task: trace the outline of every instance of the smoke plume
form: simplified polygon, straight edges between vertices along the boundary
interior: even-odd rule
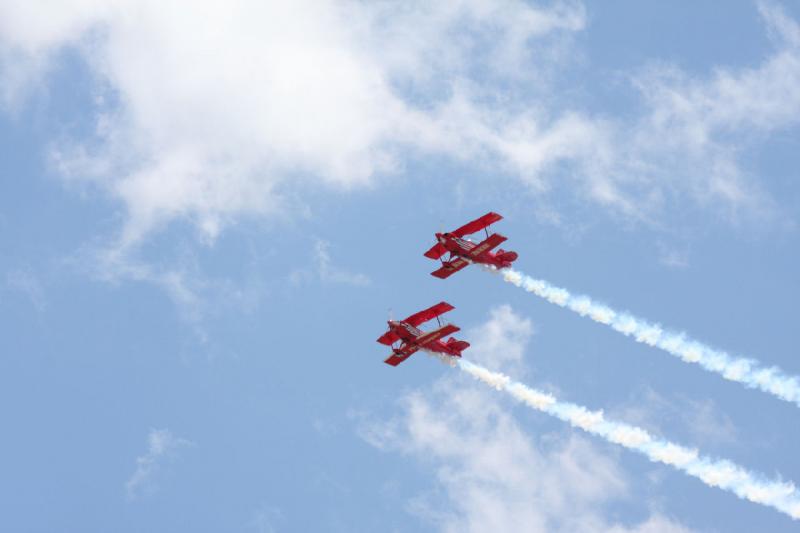
[[[640,453],[652,461],[666,464],[697,478],[707,485],[729,491],[744,499],[774,508],[796,519],[800,519],[800,494],[793,483],[768,480],[762,476],[748,471],[730,461],[713,459],[699,455],[699,451],[657,438],[641,428],[605,419],[603,411],[591,411],[579,405],[559,401],[550,394],[533,389],[512,380],[506,375],[491,371],[462,359],[457,363],[461,369],[483,382],[501,391],[505,391],[528,406],[562,420],[573,426]]]

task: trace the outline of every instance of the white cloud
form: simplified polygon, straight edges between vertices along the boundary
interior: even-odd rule
[[[0,36],[16,65],[28,58],[43,58],[69,44],[81,52],[97,76],[101,103],[97,109],[97,140],[61,147],[54,159],[64,173],[77,179],[91,177],[125,205],[128,215],[119,245],[129,246],[175,218],[189,218],[213,237],[225,223],[243,214],[281,213],[285,208],[282,188],[299,180],[343,187],[359,186],[402,165],[405,151],[442,153],[469,160],[491,157],[532,175],[554,161],[575,156],[581,149],[584,120],[577,116],[550,117],[545,113],[507,108],[495,113],[496,85],[508,77],[530,79],[548,68],[547,60],[530,61],[531,42],[581,29],[585,17],[580,5],[557,1],[552,8],[538,8],[519,1],[496,5],[478,0],[444,3],[381,4],[316,1],[265,4],[247,0],[232,2],[91,2],[84,0],[63,3],[55,10],[47,3],[4,4],[0,9]],[[495,73],[486,78],[481,69]]]
[[[144,494],[153,493],[157,488],[157,476],[164,467],[164,463],[175,458],[179,449],[194,444],[189,441],[175,436],[167,429],[151,429],[148,438],[148,449],[145,455],[136,458],[136,469],[125,485],[126,493],[129,500],[134,500]]]
[[[739,69],[716,67],[711,75],[693,77],[671,65],[653,65],[632,79],[645,101],[648,112],[634,129],[634,135],[626,141],[626,148],[632,154],[628,163],[630,170],[652,175],[663,181],[660,196],[676,191],[695,199],[708,206],[721,206],[733,215],[740,213],[754,213],[768,216],[776,205],[756,179],[748,175],[738,160],[743,149],[775,131],[800,125],[800,27],[774,3],[761,2],[758,9],[776,50],[758,65]]]
[[[406,454],[430,466],[435,476],[435,489],[422,494],[408,495],[406,510],[435,525],[439,531],[476,533],[501,531],[550,532],[567,531],[662,532],[689,532],[684,526],[655,511],[640,524],[622,524],[608,519],[606,510],[609,505],[629,498],[628,482],[613,456],[606,454],[584,437],[571,433],[531,438],[510,413],[510,409],[493,390],[458,376],[449,376],[440,380],[429,390],[419,390],[402,397],[399,415],[389,421],[362,423],[359,430],[364,440],[383,450]],[[515,354],[511,359],[502,358],[497,361],[503,365],[521,358],[532,326],[506,306],[494,310],[489,320],[476,329],[496,338],[482,347],[480,351],[496,349]],[[503,331],[511,332],[510,338],[504,341],[498,339]]]
[[[533,333],[533,328],[530,320],[515,313],[508,304],[492,308],[489,320],[465,334],[465,338],[470,339],[471,345],[465,354],[470,360],[498,371],[509,372],[518,371],[523,365],[523,358],[525,346]]]
[[[619,525],[611,526],[607,533],[688,533],[692,530],[662,515],[654,514],[645,521],[630,527],[626,527]]]
[[[187,2],[70,0],[54,4],[42,1],[0,3],[0,71],[8,105],[14,105],[65,48],[83,56],[94,78],[96,136],[63,141],[53,153],[53,162],[69,180],[88,181],[118,201],[127,214],[113,246],[125,251],[177,219],[193,223],[210,242],[228,225],[247,216],[286,216],[302,208],[307,188],[347,189],[372,185],[399,173],[410,159],[435,155],[498,175],[515,176],[531,191],[545,193],[555,189],[638,220],[657,220],[674,206],[689,203],[736,217],[741,212],[769,216],[777,204],[739,162],[739,154],[758,137],[797,124],[800,114],[800,53],[798,25],[772,4],[761,4],[760,11],[776,50],[760,64],[746,69],[716,68],[711,75],[693,77],[672,66],[652,65],[632,77],[644,100],[643,114],[627,119],[591,114],[566,102],[558,76],[580,52],[571,38],[587,24],[582,3],[564,0],[542,7],[519,1],[496,3],[483,0],[395,3],[304,1],[267,4],[253,0]]]
[[[528,532],[579,531],[689,531],[682,526],[657,512],[641,524],[627,525],[614,523],[605,518],[607,506],[629,498],[627,481],[612,457],[601,451],[587,439],[576,435],[557,437],[550,436],[537,440],[530,438],[492,391],[460,379],[444,378],[430,391],[418,391],[403,397],[400,417],[385,423],[374,423],[360,428],[366,441],[387,451],[407,454],[432,467],[437,488],[429,493],[408,496],[407,510],[435,524],[440,531],[465,532],[524,531]]]

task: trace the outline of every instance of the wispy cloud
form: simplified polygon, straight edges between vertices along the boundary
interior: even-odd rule
[[[664,434],[665,425],[669,425],[670,431],[674,434],[677,430],[685,433],[692,442],[732,445],[738,443],[739,433],[732,419],[718,408],[715,401],[711,398],[695,399],[682,395],[673,395],[667,396],[647,387],[634,392],[628,400],[619,406],[609,410],[613,417],[642,427],[656,434]]]
[[[279,508],[266,504],[262,504],[253,514],[252,518],[248,521],[247,526],[259,533],[275,533],[284,529],[279,525],[285,523],[285,518]]]
[[[313,280],[317,280],[323,283],[328,283],[350,285],[360,287],[371,285],[371,280],[366,274],[349,272],[338,267],[333,264],[329,253],[330,243],[319,238],[314,244],[313,253],[313,269],[301,268],[294,270],[290,275],[290,282],[297,284]]]
[[[38,277],[29,269],[15,269],[6,273],[6,288],[21,293],[27,298],[37,311],[43,311],[47,304],[44,287]]]
[[[151,429],[148,438],[148,449],[146,453],[136,458],[136,469],[125,485],[126,495],[129,500],[134,500],[145,494],[149,494],[157,491],[157,480],[159,473],[165,468],[165,464],[177,457],[179,450],[187,446],[194,445],[191,441],[174,436],[168,429]]]
[[[174,306],[183,322],[191,328],[199,339],[204,342],[208,337],[205,328],[207,320],[228,312],[247,314],[258,308],[272,288],[263,279],[262,270],[265,259],[252,256],[239,262],[237,272],[233,275],[213,277],[204,271],[200,254],[191,246],[175,246],[158,254],[158,261],[132,250],[125,251],[93,245],[83,247],[63,261],[63,265],[72,269],[77,273],[107,283],[113,287],[126,282],[148,285],[161,290]]]
[[[718,65],[709,75],[691,75],[670,64],[653,64],[631,78],[646,103],[646,112],[633,129],[634,135],[625,144],[630,172],[638,170],[641,175],[659,179],[662,183],[661,198],[671,188],[711,209],[725,209],[730,217],[751,213],[769,219],[778,205],[740,163],[741,155],[746,148],[763,141],[768,134],[800,124],[800,43],[797,38],[800,28],[775,2],[759,2],[759,13],[767,31],[772,38],[774,51],[759,64],[751,67],[733,68]]]
[[[689,252],[684,249],[678,249],[659,242],[658,249],[658,262],[665,266],[672,269],[684,269],[688,268],[690,264],[689,259]]]
[[[345,284],[359,286],[364,286],[368,285],[372,282],[366,275],[359,273],[351,273],[338,268],[332,265],[330,255],[328,251],[330,246],[328,242],[322,240],[318,240],[315,245],[315,257],[318,273],[321,281],[325,282]]]

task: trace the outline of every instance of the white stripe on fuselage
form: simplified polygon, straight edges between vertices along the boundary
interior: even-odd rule
[[[416,338],[418,338],[423,335],[423,332],[417,328],[407,323],[403,322],[401,325],[406,329],[406,331]]]
[[[474,258],[476,258],[481,255],[488,249],[491,247],[491,243],[485,243],[473,249],[470,253],[470,255]]]
[[[475,244],[473,243],[457,237],[453,237],[454,242],[463,250],[468,252],[474,248]]]
[[[446,325],[434,330],[426,333],[415,339],[416,344],[420,345],[431,342],[438,339],[442,336],[441,331],[447,327]],[[438,335],[438,338],[433,336]]]
[[[491,248],[491,244],[485,242],[481,245],[477,245],[474,243],[457,237],[453,237],[454,242],[471,258],[476,258],[483,254],[486,250]]]

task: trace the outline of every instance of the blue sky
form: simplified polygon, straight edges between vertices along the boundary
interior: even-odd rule
[[[443,282],[428,275],[436,265],[422,256],[436,232],[494,210],[506,216],[496,227],[519,254],[518,269],[728,351],[800,376],[795,337],[800,264],[798,164],[800,160],[800,9],[790,2],[632,2],[411,2],[400,4],[297,2],[281,8],[242,0],[223,4],[71,0],[60,4],[0,2],[0,410],[5,430],[0,456],[0,524],[7,531],[521,531],[708,532],[793,531],[798,524],[782,513],[741,499],[549,418],[422,354],[393,369],[381,363],[388,353],[374,341],[383,332],[389,308],[399,318],[444,299],[457,307],[448,316],[472,345],[465,357],[568,400],[775,479],[800,481],[798,406],[730,382],[536,297],[473,267]]]

